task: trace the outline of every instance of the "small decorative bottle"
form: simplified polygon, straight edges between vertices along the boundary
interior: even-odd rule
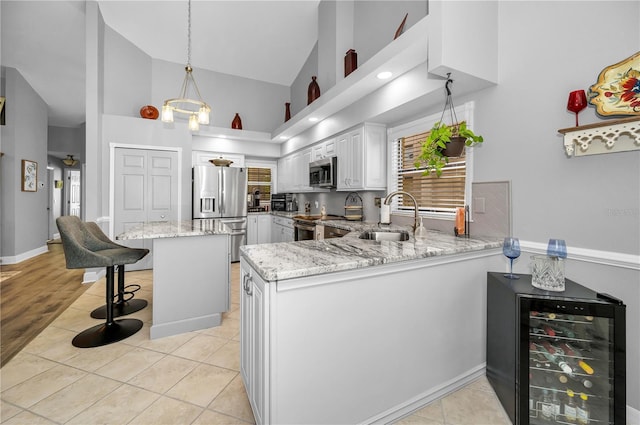
[[[576,423],[577,419],[577,407],[574,398],[574,392],[568,388],[567,392],[568,398],[564,406],[565,421],[571,423]]]
[[[240,117],[238,113],[236,113],[231,125],[232,129],[237,129],[241,130],[242,128],[242,122]]]
[[[286,102],[285,105],[285,117],[284,122],[287,122],[291,117],[290,105],[292,105],[288,102]]]
[[[540,401],[541,401],[540,407],[541,409],[541,414],[540,419],[547,421],[551,421],[553,418],[554,409],[553,407],[551,395],[547,389],[543,389],[543,394]]]
[[[316,76],[312,76],[312,80],[308,87],[308,105],[310,104],[318,98],[320,97],[320,89],[318,84],[316,80],[317,78]]]
[[[581,393],[580,397],[581,401],[580,405],[577,409],[577,423],[583,425],[589,424],[590,418],[590,414],[589,409],[587,403],[588,397],[585,393]]]

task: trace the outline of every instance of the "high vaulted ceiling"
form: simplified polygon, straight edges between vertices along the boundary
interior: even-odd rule
[[[290,86],[317,41],[318,0],[264,1],[243,1],[191,0],[191,65],[195,67]],[[17,69],[49,106],[50,126],[76,127],[84,122],[85,94],[85,1],[22,1],[3,0],[1,4],[2,24],[2,49],[1,65]],[[100,9],[106,24],[153,58],[183,64],[187,62],[188,30],[188,1],[141,0],[137,1],[99,0]]]

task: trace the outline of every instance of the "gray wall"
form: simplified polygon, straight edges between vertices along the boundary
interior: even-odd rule
[[[318,74],[318,43],[316,43],[313,48],[306,61],[292,85],[290,90],[291,108],[291,112],[292,116],[299,112],[307,106],[307,100],[308,86],[312,80],[311,77]],[[321,95],[325,89],[319,81]],[[284,115],[284,105],[283,107],[283,117]]]
[[[152,97],[152,80],[150,76],[152,72],[152,59],[126,39],[109,27],[105,25],[104,72],[105,95],[104,100],[104,113],[116,115],[134,116],[139,117],[140,108],[151,103]],[[176,97],[182,80],[174,82]],[[155,105],[159,110],[162,105]]]
[[[4,154],[1,160],[2,179],[1,183],[1,207],[2,211],[1,236],[1,257],[12,257],[39,250],[46,251],[46,242],[48,238],[47,190],[39,185],[36,192],[21,192],[21,163],[23,159],[38,162],[37,181],[47,184],[47,106],[19,72],[12,68],[2,68],[6,100],[5,108],[6,126],[1,126],[2,150]]]
[[[76,128],[49,126],[48,129],[48,152],[51,154],[55,154],[61,157],[70,154],[74,155],[74,159],[76,159],[83,163],[86,148],[85,145],[86,135],[84,127],[85,126]],[[61,164],[61,162],[58,158],[58,163]]]
[[[485,137],[485,143],[475,150],[474,177],[477,181],[512,180],[514,234],[522,239],[545,242],[550,238],[564,238],[569,246],[640,255],[640,152],[624,152],[569,159],[564,153],[562,138],[557,129],[574,126],[574,115],[566,109],[568,93],[573,90],[584,89],[595,83],[601,70],[629,56],[638,50],[640,35],[636,24],[640,13],[640,4],[625,2],[557,2],[541,4],[537,2],[500,2],[500,83],[474,96],[476,103],[475,128]],[[619,13],[617,42],[613,43],[597,34],[589,25],[567,26],[565,22],[588,22],[595,16],[603,16],[611,13],[613,6]],[[580,124],[600,121],[592,106],[580,113]],[[454,99],[459,106],[465,99]],[[626,214],[616,214],[611,211],[626,211]],[[538,31],[542,22],[546,31]]]
[[[358,64],[364,63],[394,40],[394,36],[405,15],[408,14],[404,28],[404,32],[427,15],[427,1],[413,1],[355,1],[354,20],[354,48],[358,56]]]

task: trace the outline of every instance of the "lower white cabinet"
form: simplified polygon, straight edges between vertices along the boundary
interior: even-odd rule
[[[269,405],[267,388],[266,375],[269,354],[269,340],[265,337],[269,324],[269,317],[265,314],[268,294],[265,290],[265,283],[242,259],[241,264],[241,326],[240,330],[241,344],[241,374],[254,415],[257,424],[264,424],[268,414],[265,410]]]
[[[270,243],[272,234],[272,216],[269,214],[250,214],[247,218],[247,245],[266,243]]]
[[[357,269],[268,281],[258,274],[243,255],[241,259],[240,289],[241,319],[240,332],[241,374],[257,424],[355,424],[394,423],[410,411],[418,409],[445,393],[453,392],[484,374],[486,337],[486,272],[504,267],[503,257],[497,249],[485,251],[427,258],[420,261],[391,263]]]
[[[294,233],[293,220],[287,217],[273,216],[273,219],[271,229],[271,243],[284,242],[294,242]]]

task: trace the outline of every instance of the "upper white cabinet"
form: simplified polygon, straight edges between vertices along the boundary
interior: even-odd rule
[[[317,144],[312,147],[311,162],[330,157],[336,156],[336,140],[337,139],[333,138]]]
[[[349,191],[354,190],[386,190],[386,127],[382,125],[365,123],[363,126],[342,134],[336,138],[337,166],[337,190]]]

